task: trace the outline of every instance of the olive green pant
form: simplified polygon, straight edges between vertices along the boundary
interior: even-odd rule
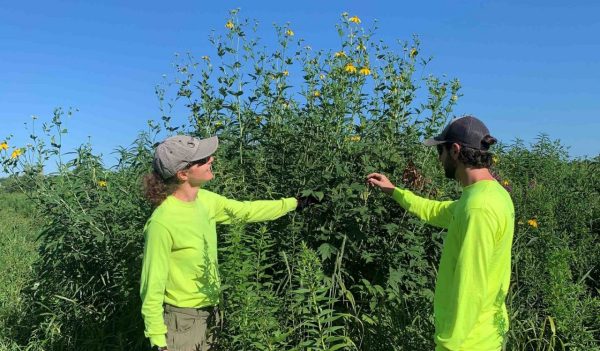
[[[198,309],[192,308],[182,308],[166,304],[164,307],[164,320],[167,327],[167,345],[169,351],[209,351],[216,341],[213,335],[214,327],[218,326],[220,318],[216,307],[210,307]]]

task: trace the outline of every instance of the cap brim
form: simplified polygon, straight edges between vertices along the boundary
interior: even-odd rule
[[[196,153],[195,153],[192,161],[200,160],[209,156],[213,154],[217,150],[218,146],[218,136],[212,137],[200,140]]]
[[[426,146],[433,146],[445,143],[447,141],[442,140],[438,140],[434,137],[432,138],[427,139],[422,143]]]

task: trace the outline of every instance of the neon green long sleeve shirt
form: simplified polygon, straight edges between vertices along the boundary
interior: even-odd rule
[[[181,307],[189,307],[198,308],[217,305],[219,301],[220,283],[218,268],[216,223],[230,223],[230,215],[251,222],[274,220],[295,209],[297,205],[296,199],[292,198],[246,202],[235,201],[205,190],[200,189],[195,201],[185,202],[170,196],[155,210],[147,222],[144,229],[145,240],[140,293],[142,301],[142,313],[145,324],[145,334],[153,345],[166,346],[166,337],[167,329],[163,319],[163,303]]]
[[[501,349],[504,336],[508,330],[508,318],[505,301],[510,282],[511,266],[511,251],[514,229],[514,208],[510,196],[498,182],[491,180],[484,180],[465,187],[459,201],[433,201],[418,196],[409,191],[396,188],[391,196],[406,210],[428,223],[448,230],[443,247],[436,284],[434,300],[435,336],[436,351],[449,350],[489,351]]]

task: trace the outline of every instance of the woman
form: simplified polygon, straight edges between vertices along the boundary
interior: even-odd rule
[[[141,282],[142,313],[145,324],[145,333],[155,350],[209,350],[211,339],[209,334],[210,326],[217,323],[216,307],[219,302],[220,283],[218,269],[216,223],[229,223],[232,216],[251,222],[274,220],[293,210],[314,203],[314,198],[286,198],[278,200],[245,202],[231,200],[201,188],[214,177],[212,170],[213,154],[219,145],[217,137],[200,139],[189,136],[178,135],[167,139],[156,147],[153,165],[154,172],[144,178],[146,196],[156,207],[144,228],[145,241]]]

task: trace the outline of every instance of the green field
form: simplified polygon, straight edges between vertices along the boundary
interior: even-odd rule
[[[153,145],[169,134],[186,133],[201,137],[219,135],[220,144],[214,166],[216,176],[207,188],[225,196],[241,200],[268,199],[311,194],[324,199],[322,203],[266,224],[238,224],[218,227],[220,272],[222,279],[221,306],[225,319],[219,337],[221,350],[363,350],[384,351],[433,350],[433,292],[445,233],[412,217],[386,195],[366,187],[365,176],[372,172],[385,173],[393,182],[422,196],[440,200],[458,199],[462,189],[444,177],[435,149],[424,147],[421,141],[441,131],[461,97],[459,80],[425,74],[428,60],[420,58],[416,38],[391,49],[346,16],[339,23],[341,47],[329,52],[314,51],[293,37],[293,30],[278,26],[278,46],[270,49],[259,45],[256,31],[234,11],[225,32],[212,42],[215,55],[198,59],[189,56],[176,64],[177,74],[173,81],[157,89],[163,118],[148,123],[129,146],[117,148],[118,165],[107,167],[89,142],[73,150],[63,150],[60,141],[68,137],[60,108],[47,122],[47,135],[33,135],[30,145],[19,148],[8,141],[0,155],[5,173],[10,175],[0,189],[0,350],[149,350],[140,313],[139,282],[143,244],[143,226],[153,210],[141,193],[141,177],[151,171]],[[506,301],[511,321],[504,349],[522,351],[600,351],[600,156],[590,159],[572,159],[563,144],[541,134],[534,142],[506,141],[494,149],[493,173],[512,196],[516,212],[510,289]],[[172,126],[171,106],[182,109],[190,122],[185,127]],[[48,160],[58,160],[58,168],[47,174]]]

